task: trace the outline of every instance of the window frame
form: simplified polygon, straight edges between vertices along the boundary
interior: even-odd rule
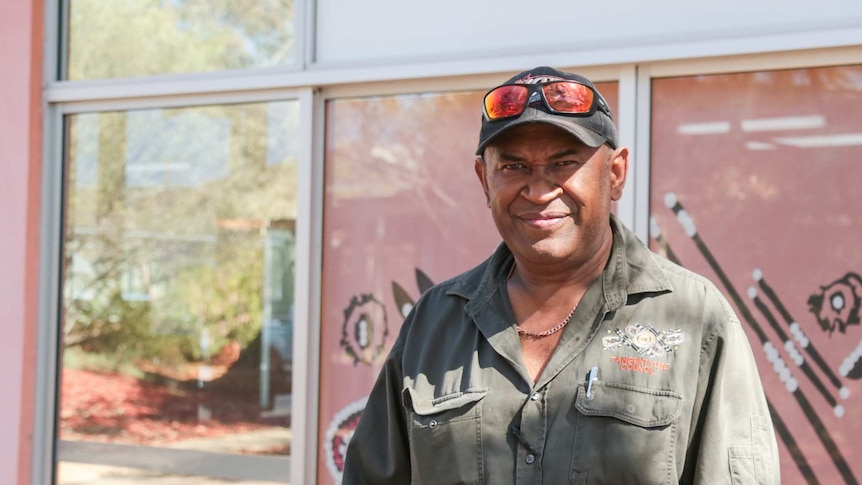
[[[290,464],[301,457],[303,447],[295,447],[290,456],[285,458],[223,455],[193,451],[195,459],[205,460],[197,468],[171,467],[168,463],[169,454],[163,448],[67,441],[58,439],[56,430],[61,339],[62,284],[63,206],[65,198],[65,152],[68,115],[120,111],[273,102],[290,100],[298,102],[300,115],[298,170],[295,308],[293,394],[297,396],[316,394],[313,377],[302,370],[313,369],[316,359],[313,322],[316,298],[313,270],[316,260],[313,253],[315,194],[321,194],[319,177],[313,173],[311,135],[314,94],[311,89],[274,88],[264,90],[178,96],[79,101],[49,105],[46,111],[41,214],[41,255],[36,378],[34,422],[32,483],[54,483],[57,462],[70,458],[76,461],[93,463],[92,456],[108,456],[99,463],[121,466],[132,466],[145,463],[135,457],[110,457],[110,450],[150,449],[149,459],[164,459],[165,471],[187,474],[206,469],[206,459],[217,464],[223,478],[243,478],[230,473],[229,467],[242,463],[245,469],[256,471],[249,479],[271,479],[278,476],[287,483],[296,472]],[[293,442],[301,442],[308,431],[302,428],[314,417],[307,414],[313,409],[306,399],[297,399],[291,404]]]

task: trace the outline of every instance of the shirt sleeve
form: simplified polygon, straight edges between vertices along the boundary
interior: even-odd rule
[[[394,348],[386,360],[374,386],[358,424],[348,445],[342,479],[342,485],[365,484],[373,484],[377,485],[410,483],[410,468],[408,435],[405,412],[402,402],[402,388],[403,384],[400,351]]]
[[[780,483],[780,471],[777,444],[768,406],[749,342],[738,320],[734,315],[729,322],[709,337],[702,348],[698,392],[693,423],[694,430],[685,469],[689,479],[683,482],[699,484],[761,484],[776,485]],[[729,313],[728,304],[723,302]]]

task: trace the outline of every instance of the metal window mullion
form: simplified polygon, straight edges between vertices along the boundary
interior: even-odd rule
[[[271,102],[297,99],[302,91],[297,89],[272,89],[270,90],[260,90],[218,93],[206,93],[172,96],[157,96],[142,98],[123,98],[70,101],[57,104],[64,114],[92,112],[123,111],[146,109],[163,109],[197,107],[205,106]]]
[[[42,116],[39,210],[39,239],[37,291],[35,369],[34,376],[31,451],[29,476],[31,485],[42,485],[53,482],[57,383],[58,339],[60,315],[60,252],[62,233],[62,163],[55,163],[63,158],[63,115],[49,103],[44,89],[41,102]],[[39,87],[45,87],[60,77],[60,42],[63,13],[61,2],[43,2],[42,72]]]
[[[636,176],[634,182],[634,224],[632,228],[636,235],[645,243],[649,242],[650,191],[651,143],[651,86],[652,78],[648,69],[637,68],[636,85],[635,131],[636,135],[634,149],[636,154],[634,162]]]
[[[68,45],[70,22],[69,23],[70,1],[43,2],[45,10],[44,39],[43,38],[45,48],[43,62],[45,86],[63,79],[68,71],[69,48],[63,48]]]
[[[309,88],[300,95],[300,130],[301,150],[299,159],[296,248],[296,270],[294,334],[293,396],[291,416],[293,439],[291,446],[291,484],[316,483],[318,438],[317,434],[319,393],[320,357],[320,317],[322,256],[324,135],[324,99]]]
[[[621,67],[618,86],[619,100],[619,106],[616,114],[621,146],[629,147],[629,169],[626,182],[622,196],[617,203],[617,215],[626,226],[632,228],[636,227],[635,217],[636,211],[636,189],[638,175],[637,164],[639,154],[636,149],[637,129],[636,123],[637,107],[637,69],[635,65]]]
[[[860,45],[820,49],[812,49],[800,51],[792,51],[768,52],[726,57],[684,59],[671,62],[658,62],[640,65],[642,69],[648,69],[652,78],[657,78],[749,72],[795,69],[803,69],[854,64],[862,64],[862,42]]]
[[[413,82],[422,85],[446,86],[453,81],[457,82],[462,79],[472,80],[479,76],[488,76],[488,81],[477,87],[486,87],[498,81],[501,75],[517,72],[538,62],[534,60],[508,58],[498,58],[478,65],[457,60],[404,65],[361,65],[319,69],[315,65],[313,69],[261,68],[243,70],[159,75],[134,78],[123,78],[48,82],[44,95],[49,102],[56,103],[137,98],[181,96],[203,93],[212,94],[264,90],[274,90],[325,87],[347,87],[351,89],[362,84],[377,84],[380,92],[386,92],[389,85]],[[580,65],[578,71],[596,80],[612,79],[619,68],[613,64],[595,65],[547,62],[546,64],[563,66]]]
[[[63,215],[64,173],[62,160],[64,155],[63,135],[65,121],[61,112],[56,107],[46,106],[44,112],[43,150],[41,172],[39,259],[36,360],[34,393],[33,432],[30,482],[34,485],[42,485],[53,482],[58,386],[58,355],[60,332]]]
[[[295,18],[295,47],[297,54],[298,65],[303,71],[314,64],[316,59],[317,9],[317,4],[316,0],[297,0],[295,4],[296,5]]]

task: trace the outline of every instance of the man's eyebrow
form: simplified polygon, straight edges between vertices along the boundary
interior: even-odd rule
[[[498,152],[497,157],[501,162],[521,162],[525,161],[525,158],[514,154],[502,152]]]
[[[581,151],[577,149],[573,148],[569,148],[562,150],[553,154],[548,158],[553,159],[557,159],[566,158],[572,156],[578,156]]]

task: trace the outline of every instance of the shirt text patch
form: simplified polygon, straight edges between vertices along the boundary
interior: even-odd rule
[[[658,371],[667,371],[670,367],[670,363],[636,357],[625,357],[611,356],[610,359],[611,362],[619,365],[620,370],[629,371],[641,372],[641,373],[654,375]]]

